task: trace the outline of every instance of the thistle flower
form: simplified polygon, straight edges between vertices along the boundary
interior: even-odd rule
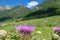
[[[53,30],[56,31],[60,31],[60,27],[54,27]]]
[[[20,25],[16,27],[16,30],[20,31],[22,33],[31,33],[34,29],[34,27],[30,25],[26,24],[28,25],[24,24],[22,25]]]
[[[34,31],[35,28],[32,26],[28,24],[22,24],[24,25],[20,25],[16,27],[16,30],[18,30],[20,36],[20,40],[23,39],[21,40],[25,39],[21,37],[24,37],[27,39],[25,40],[29,40],[31,35],[31,32]]]
[[[0,38],[6,38],[7,34],[8,33],[4,30],[0,30]]]

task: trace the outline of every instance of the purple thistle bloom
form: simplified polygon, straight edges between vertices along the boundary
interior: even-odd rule
[[[56,31],[60,31],[60,27],[54,27],[53,30]]]
[[[20,31],[22,33],[31,33],[34,29],[34,27],[28,24],[22,24],[24,25],[20,25],[16,27],[16,30]]]

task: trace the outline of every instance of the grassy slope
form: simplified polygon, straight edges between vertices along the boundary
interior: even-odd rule
[[[18,5],[16,6],[11,9],[7,10],[8,9],[0,10],[0,21],[3,20],[4,20],[4,21],[8,19],[8,16],[9,17],[12,19],[14,19],[22,17],[29,14],[31,12],[28,8],[21,5]],[[7,18],[7,19],[3,19],[6,18]]]
[[[14,31],[14,26],[17,25],[21,24],[28,23],[36,27],[36,31],[38,31],[38,30],[42,32],[39,36],[40,38],[44,39],[51,40],[50,37],[51,39],[51,34],[53,26],[60,26],[60,16],[53,16],[49,17],[37,19],[33,19],[24,21],[17,22],[13,21],[14,22],[8,22],[0,23],[1,27],[0,25],[0,29],[4,29],[7,30],[7,31],[12,33],[13,32],[14,33],[15,29]]]

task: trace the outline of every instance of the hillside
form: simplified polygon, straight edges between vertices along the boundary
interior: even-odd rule
[[[1,10],[0,14],[0,16],[1,14],[0,19],[3,20],[6,19],[4,20],[9,19],[13,19],[23,17],[31,12],[30,11],[28,8],[21,5],[18,5],[14,7],[13,8],[8,10],[8,9]]]
[[[14,9],[9,10],[8,14],[12,17],[15,18],[21,17],[26,15],[29,14],[30,10],[28,8],[21,5],[19,5],[13,8]]]
[[[9,40],[19,40],[20,39],[19,35],[21,34],[18,35],[18,31],[17,32],[16,27],[17,25],[26,24],[26,23],[32,25],[30,26],[34,26],[35,29],[34,32],[31,33],[32,35],[27,35],[32,37],[29,39],[35,40],[52,40],[52,34],[54,34],[54,32],[53,27],[57,26],[58,28],[60,25],[60,0],[46,0],[41,4],[37,5],[34,9],[30,10],[30,9],[21,5],[18,5],[12,8],[13,9],[8,9],[0,10],[0,30],[6,30],[8,33],[8,35],[6,39]],[[23,39],[26,40],[24,39],[25,35],[24,35]],[[25,31],[24,33],[26,34]],[[29,29],[29,28],[28,27],[28,29]],[[19,32],[20,33],[20,30]],[[22,31],[21,32],[22,34]],[[38,31],[38,32],[37,33],[37,31]],[[33,38],[34,39],[32,39],[32,38]],[[29,33],[29,34],[30,34],[30,33]]]
[[[60,6],[59,8],[60,3],[59,2],[60,0],[46,0],[41,4],[36,6],[34,9],[30,10],[29,8],[25,7],[22,5],[18,5],[10,9],[8,9],[0,10],[0,18],[1,20],[12,19],[13,21],[15,20],[19,21],[18,20],[20,21],[22,19],[23,20],[32,19],[43,18],[52,16],[56,15],[60,15]],[[7,7],[2,7],[5,8]],[[0,6],[0,8],[1,8],[1,7]]]
[[[10,34],[8,40],[13,40],[14,39],[15,40],[17,38],[17,34],[16,34],[17,32],[15,32],[15,27],[17,25],[28,23],[32,25],[36,28],[35,33],[36,31],[41,31],[41,34],[36,34],[38,36],[37,38],[39,38],[39,39],[46,39],[46,40],[51,40],[51,34],[53,32],[52,29],[54,26],[60,26],[60,16],[57,15],[57,16],[51,16],[51,17],[47,17],[47,18],[31,19],[31,20],[28,20],[27,21],[25,20],[25,21],[19,21],[19,22],[13,21],[13,22],[4,22],[4,23],[0,23],[0,29],[4,29],[4,30],[7,30]],[[36,37],[35,35],[34,37]],[[46,35],[48,35],[46,36]],[[12,39],[12,38],[14,38]]]
[[[6,6],[0,6],[0,18],[7,14],[5,12],[7,12],[9,10],[13,8],[12,6],[8,6],[7,4]],[[4,14],[3,13],[4,13]]]
[[[36,6],[34,10],[33,8],[34,11],[28,15],[23,18],[23,20],[26,19],[24,20],[31,19],[35,19],[48,17],[58,15],[60,15],[60,2],[59,4],[60,0],[46,0],[41,4]]]

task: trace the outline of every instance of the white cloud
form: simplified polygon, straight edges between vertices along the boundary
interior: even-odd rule
[[[38,5],[38,2],[34,1],[27,3],[28,4],[27,7],[30,8],[35,6]]]

